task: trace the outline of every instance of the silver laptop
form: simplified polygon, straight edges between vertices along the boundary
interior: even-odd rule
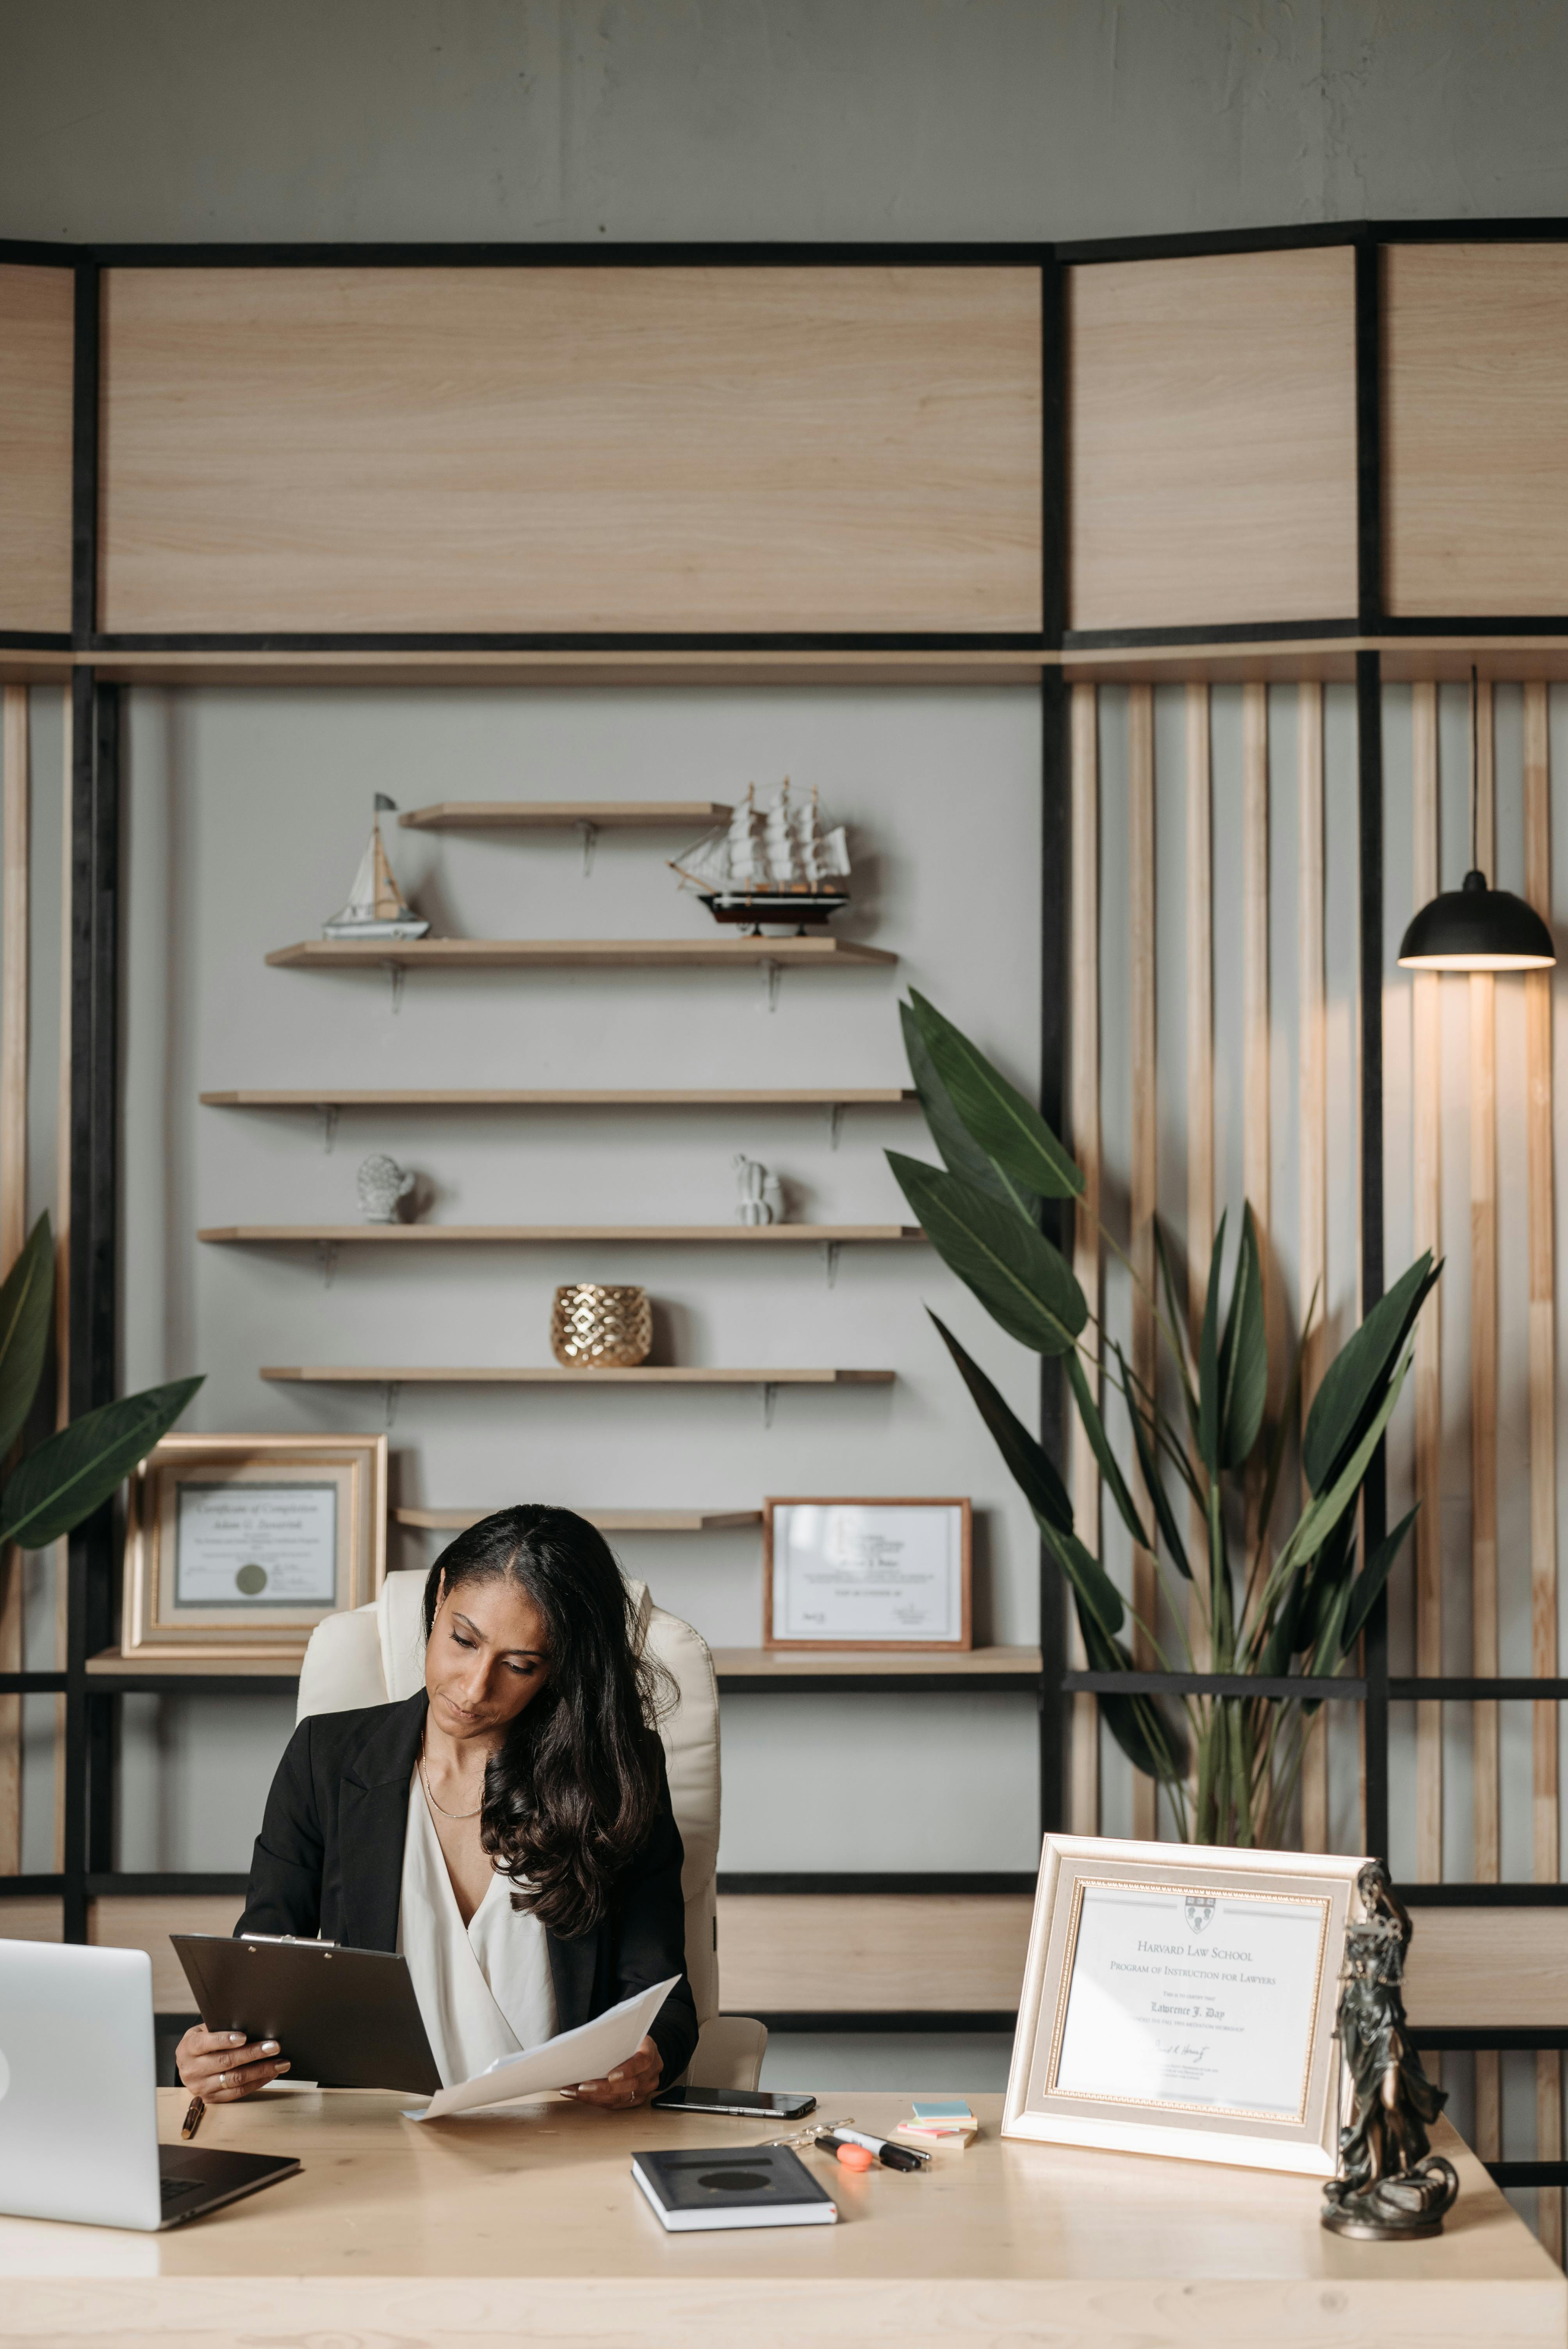
[[[156,2231],[181,2224],[301,2169],[298,2160],[158,2143],[151,1964],[145,1952],[0,1940],[0,2213]]]

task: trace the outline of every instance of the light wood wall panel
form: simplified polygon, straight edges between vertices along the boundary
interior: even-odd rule
[[[1519,616],[1561,614],[1568,605],[1568,456],[1563,388],[1568,367],[1568,246],[1548,243],[1389,245],[1383,253],[1384,600],[1390,615]]]
[[[1098,691],[1092,685],[1077,685],[1071,701],[1070,950],[1071,990],[1070,1092],[1072,1148],[1084,1176],[1084,1189],[1074,1209],[1073,1268],[1077,1278],[1097,1316],[1101,1294],[1099,1220],[1099,901]],[[1073,1696],[1069,1738],[1070,1825],[1075,1834],[1099,1832],[1099,1704],[1090,1693]],[[1100,1484],[1095,1456],[1075,1410],[1071,1418],[1069,1486],[1078,1534],[1098,1556],[1100,1522]],[[1088,1661],[1075,1612],[1068,1638],[1072,1668],[1083,1669]],[[1098,1397],[1098,1375],[1088,1372]]]
[[[1326,1367],[1328,1154],[1325,929],[1325,857],[1322,685],[1312,681],[1297,687],[1297,799],[1299,1083],[1298,1143],[1300,1235],[1298,1283],[1301,1314],[1307,1318],[1303,1340],[1300,1406],[1304,1428]],[[1305,1734],[1301,1781],[1302,1847],[1325,1852],[1329,1841],[1328,1714],[1321,1707]]]
[[[1022,268],[136,269],[105,274],[100,623],[108,630],[1030,630],[1041,626],[1041,316],[1039,272]]]
[[[1442,1415],[1441,1365],[1441,1284],[1424,1306],[1415,1334],[1415,1496],[1419,1505],[1412,1537],[1415,1566],[1417,1670],[1423,1676],[1439,1675],[1443,1668],[1441,1556]],[[1440,978],[1419,971],[1412,976],[1413,1251],[1441,1255],[1441,1073]],[[1437,688],[1427,682],[1412,689],[1413,832],[1413,902],[1426,904],[1439,890]],[[1443,1759],[1441,1703],[1425,1701],[1417,1706],[1417,1878],[1424,1882],[1439,1880],[1442,1871]]]
[[[729,2013],[906,2010],[1013,2013],[1020,1996],[1033,1902],[1026,1895],[727,1895],[718,1899],[718,1952],[724,2008]]]
[[[1266,619],[1354,617],[1357,608],[1354,258],[1348,246],[1295,252],[1077,265],[1069,271],[1069,625],[1076,629],[1233,623]]]
[[[0,264],[0,628],[63,633],[70,627],[72,394],[73,390],[74,275],[69,269]]]

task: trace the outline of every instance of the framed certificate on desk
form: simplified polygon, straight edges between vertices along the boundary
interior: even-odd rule
[[[1346,1931],[1361,1857],[1250,1851],[1049,1835],[1046,1838],[1005,2112],[1003,2135],[1330,2176],[1336,2163],[1339,2077],[1333,2036]]]
[[[764,1503],[764,1645],[772,1648],[967,1650],[971,1645],[971,1505],[967,1498],[773,1497]]]
[[[174,1435],[160,1441],[132,1477],[128,1519],[121,1647],[126,1657],[297,1656],[322,1618],[374,1599],[385,1573],[387,1452],[385,1436]]]

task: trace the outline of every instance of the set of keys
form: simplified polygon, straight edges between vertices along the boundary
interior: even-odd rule
[[[861,2173],[879,2164],[902,2172],[917,2171],[930,2165],[930,2153],[899,2144],[855,2127],[852,2117],[810,2127],[789,2137],[767,2142],[799,2151],[809,2148],[833,2155],[843,2168]]]

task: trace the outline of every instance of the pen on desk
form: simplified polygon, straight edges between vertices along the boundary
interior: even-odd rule
[[[902,2171],[914,2171],[928,2166],[931,2156],[923,2151],[895,2144],[888,2140],[857,2129],[848,2124],[840,2124],[832,2131],[820,2133],[814,2142],[824,2150],[834,2151],[841,2145],[859,2146],[882,2165]]]
[[[194,2137],[200,2126],[206,2108],[204,2102],[200,2096],[192,2096],[180,2130],[181,2141],[189,2141]]]

